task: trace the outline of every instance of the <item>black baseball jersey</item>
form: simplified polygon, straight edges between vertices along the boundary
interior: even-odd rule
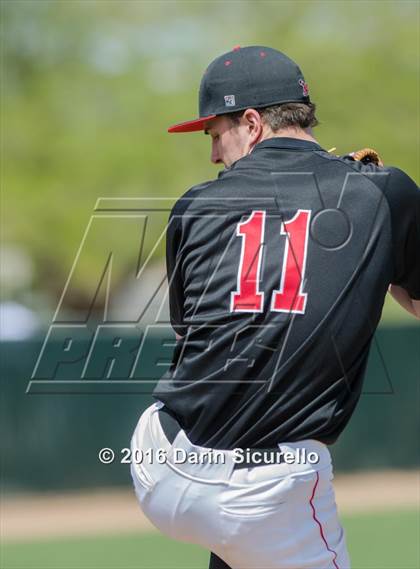
[[[315,439],[330,445],[337,439],[353,412],[359,398],[372,338],[378,324],[389,283],[404,287],[413,299],[420,299],[420,193],[414,181],[398,168],[383,168],[333,156],[313,142],[279,137],[260,142],[251,153],[220,173],[216,180],[194,187],[178,200],[171,213],[167,233],[167,262],[172,326],[182,338],[177,344],[171,368],[158,383],[153,394],[175,415],[193,443],[218,449],[275,447],[278,443]]]

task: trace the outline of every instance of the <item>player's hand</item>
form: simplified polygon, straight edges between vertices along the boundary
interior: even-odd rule
[[[403,288],[399,286],[390,284],[388,291],[397,302],[408,312],[420,320],[420,300],[411,299],[407,291]]]

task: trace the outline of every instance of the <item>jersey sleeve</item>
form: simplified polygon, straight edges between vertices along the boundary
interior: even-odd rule
[[[173,329],[181,336],[185,334],[183,323],[183,308],[184,304],[183,283],[181,267],[180,246],[182,235],[182,218],[175,206],[170,215],[166,233],[166,260],[167,274],[169,289],[169,297],[170,319]]]
[[[390,208],[392,231],[394,271],[392,283],[405,289],[413,300],[420,300],[420,191],[416,183],[404,172],[396,168],[390,168],[390,178],[387,185],[386,195]]]

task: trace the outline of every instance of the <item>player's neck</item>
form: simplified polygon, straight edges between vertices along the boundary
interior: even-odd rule
[[[274,132],[270,129],[264,132],[260,142],[264,140],[276,137],[284,137],[305,140],[313,142],[318,143],[314,136],[311,128],[302,129],[294,127],[287,127],[289,128],[280,129]]]

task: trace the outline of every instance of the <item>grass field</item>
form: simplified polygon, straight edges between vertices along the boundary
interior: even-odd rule
[[[208,552],[195,546],[182,544],[154,534],[127,535],[79,539],[63,539],[51,541],[23,542],[12,544],[2,544],[0,569],[207,569]],[[420,514],[415,511],[399,511],[376,514],[361,514],[343,517],[343,523],[345,527],[352,560],[353,569],[420,569],[419,537],[420,533]]]

